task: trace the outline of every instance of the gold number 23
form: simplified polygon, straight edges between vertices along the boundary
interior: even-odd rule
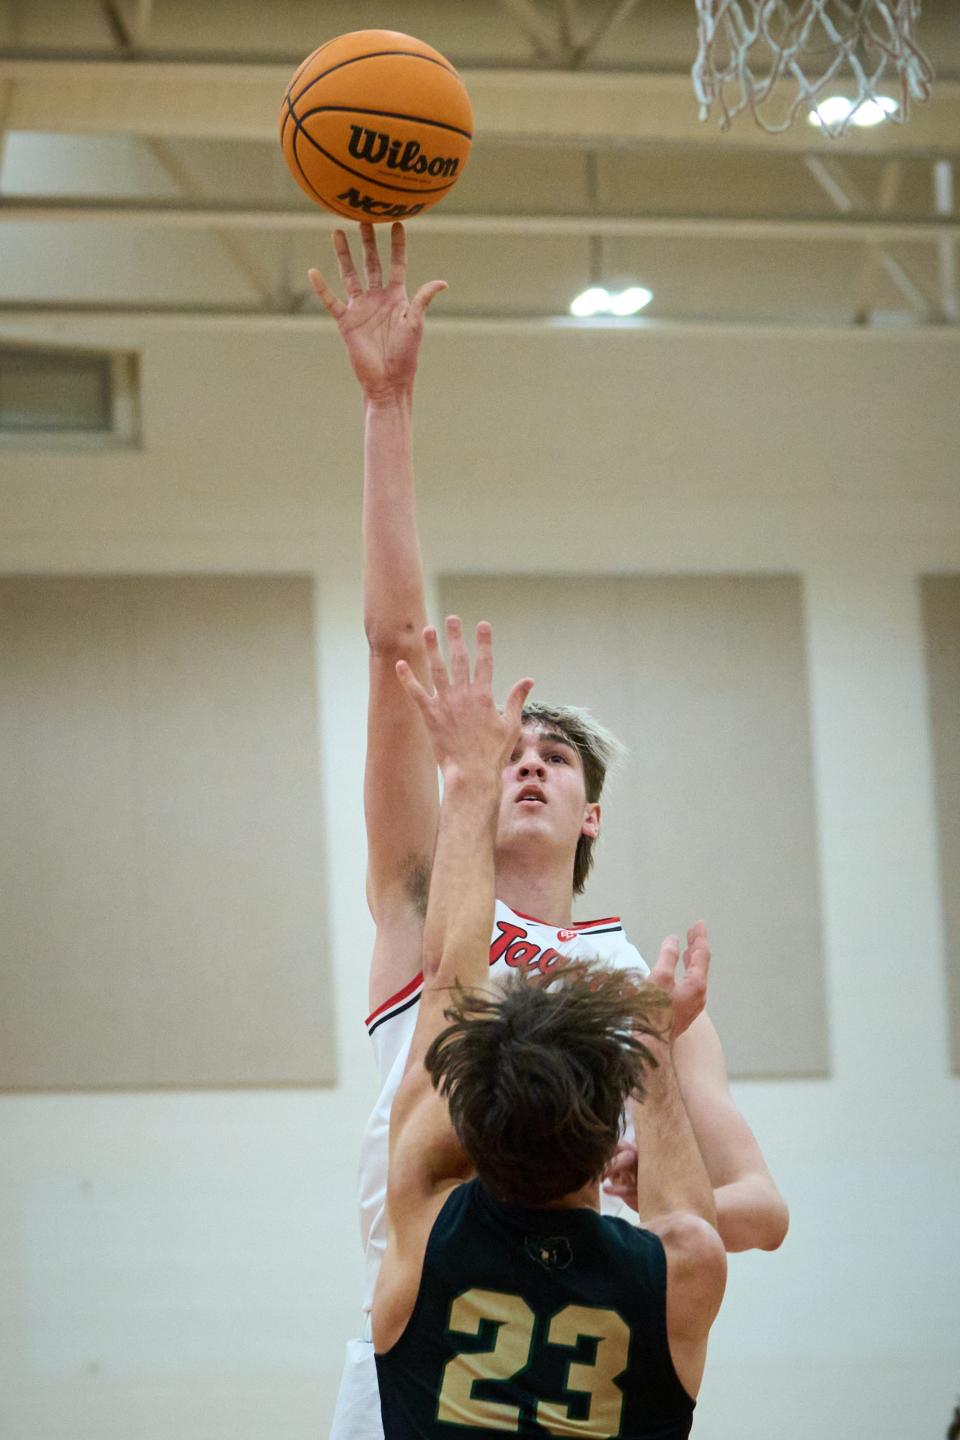
[[[476,1336],[484,1319],[498,1325],[493,1350],[456,1354],[445,1366],[437,1414],[441,1422],[514,1433],[519,1429],[520,1410],[518,1406],[475,1396],[474,1389],[478,1380],[508,1380],[523,1370],[529,1362],[535,1322],[534,1313],[519,1295],[473,1288],[457,1298],[451,1308],[448,1330]],[[592,1437],[619,1435],[624,1395],[614,1380],[627,1366],[631,1336],[628,1326],[615,1311],[579,1305],[568,1305],[551,1318],[546,1337],[547,1344],[575,1347],[580,1337],[596,1338],[597,1348],[593,1364],[568,1362],[564,1388],[589,1395],[589,1407],[586,1419],[572,1419],[568,1403],[538,1400],[535,1421],[554,1435]]]

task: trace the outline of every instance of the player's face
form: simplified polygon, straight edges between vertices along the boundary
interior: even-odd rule
[[[536,838],[574,853],[580,834],[597,835],[599,828],[599,805],[587,801],[582,760],[576,748],[560,734],[547,728],[531,725],[525,727],[509,762],[503,770],[497,841],[498,848]]]

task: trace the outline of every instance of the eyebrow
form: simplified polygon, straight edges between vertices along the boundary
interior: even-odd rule
[[[540,732],[539,739],[539,743],[546,744],[559,744],[577,753],[577,748],[569,738],[558,732]]]

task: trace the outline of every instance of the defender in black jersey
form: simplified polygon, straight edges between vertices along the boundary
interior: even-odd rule
[[[667,940],[649,981],[586,964],[553,971],[540,987],[525,979],[498,989],[490,982],[487,949],[494,903],[494,839],[502,762],[514,742],[530,680],[514,685],[502,716],[493,705],[490,626],[478,625],[476,670],[472,680],[459,620],[446,622],[451,675],[440,657],[435,630],[423,632],[436,693],[428,695],[402,661],[397,673],[420,710],[444,776],[444,795],[424,936],[424,985],[409,1063],[391,1113],[387,1206],[388,1243],[372,1307],[373,1332],[385,1440],[479,1440],[493,1435],[615,1437],[631,1440],[681,1440],[688,1435],[705,1359],[707,1336],[723,1295],[726,1265],[711,1188],[673,1073],[670,1045],[703,1008],[710,951],[700,927],[678,980],[679,941]],[[599,1177],[617,1142],[622,1107],[630,1099],[639,1152],[637,1204],[645,1229],[599,1215]]]

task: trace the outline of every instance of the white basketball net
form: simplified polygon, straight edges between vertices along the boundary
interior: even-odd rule
[[[721,129],[726,130],[738,113],[749,108],[759,126],[772,134],[786,130],[800,113],[816,112],[823,132],[838,137],[867,105],[882,105],[889,118],[901,123],[908,117],[910,101],[928,99],[933,68],[915,39],[921,0],[696,0],[700,43],[692,74],[702,121],[708,118],[714,101],[719,108]],[[850,111],[837,117],[816,108],[828,87],[849,93],[855,84]]]

